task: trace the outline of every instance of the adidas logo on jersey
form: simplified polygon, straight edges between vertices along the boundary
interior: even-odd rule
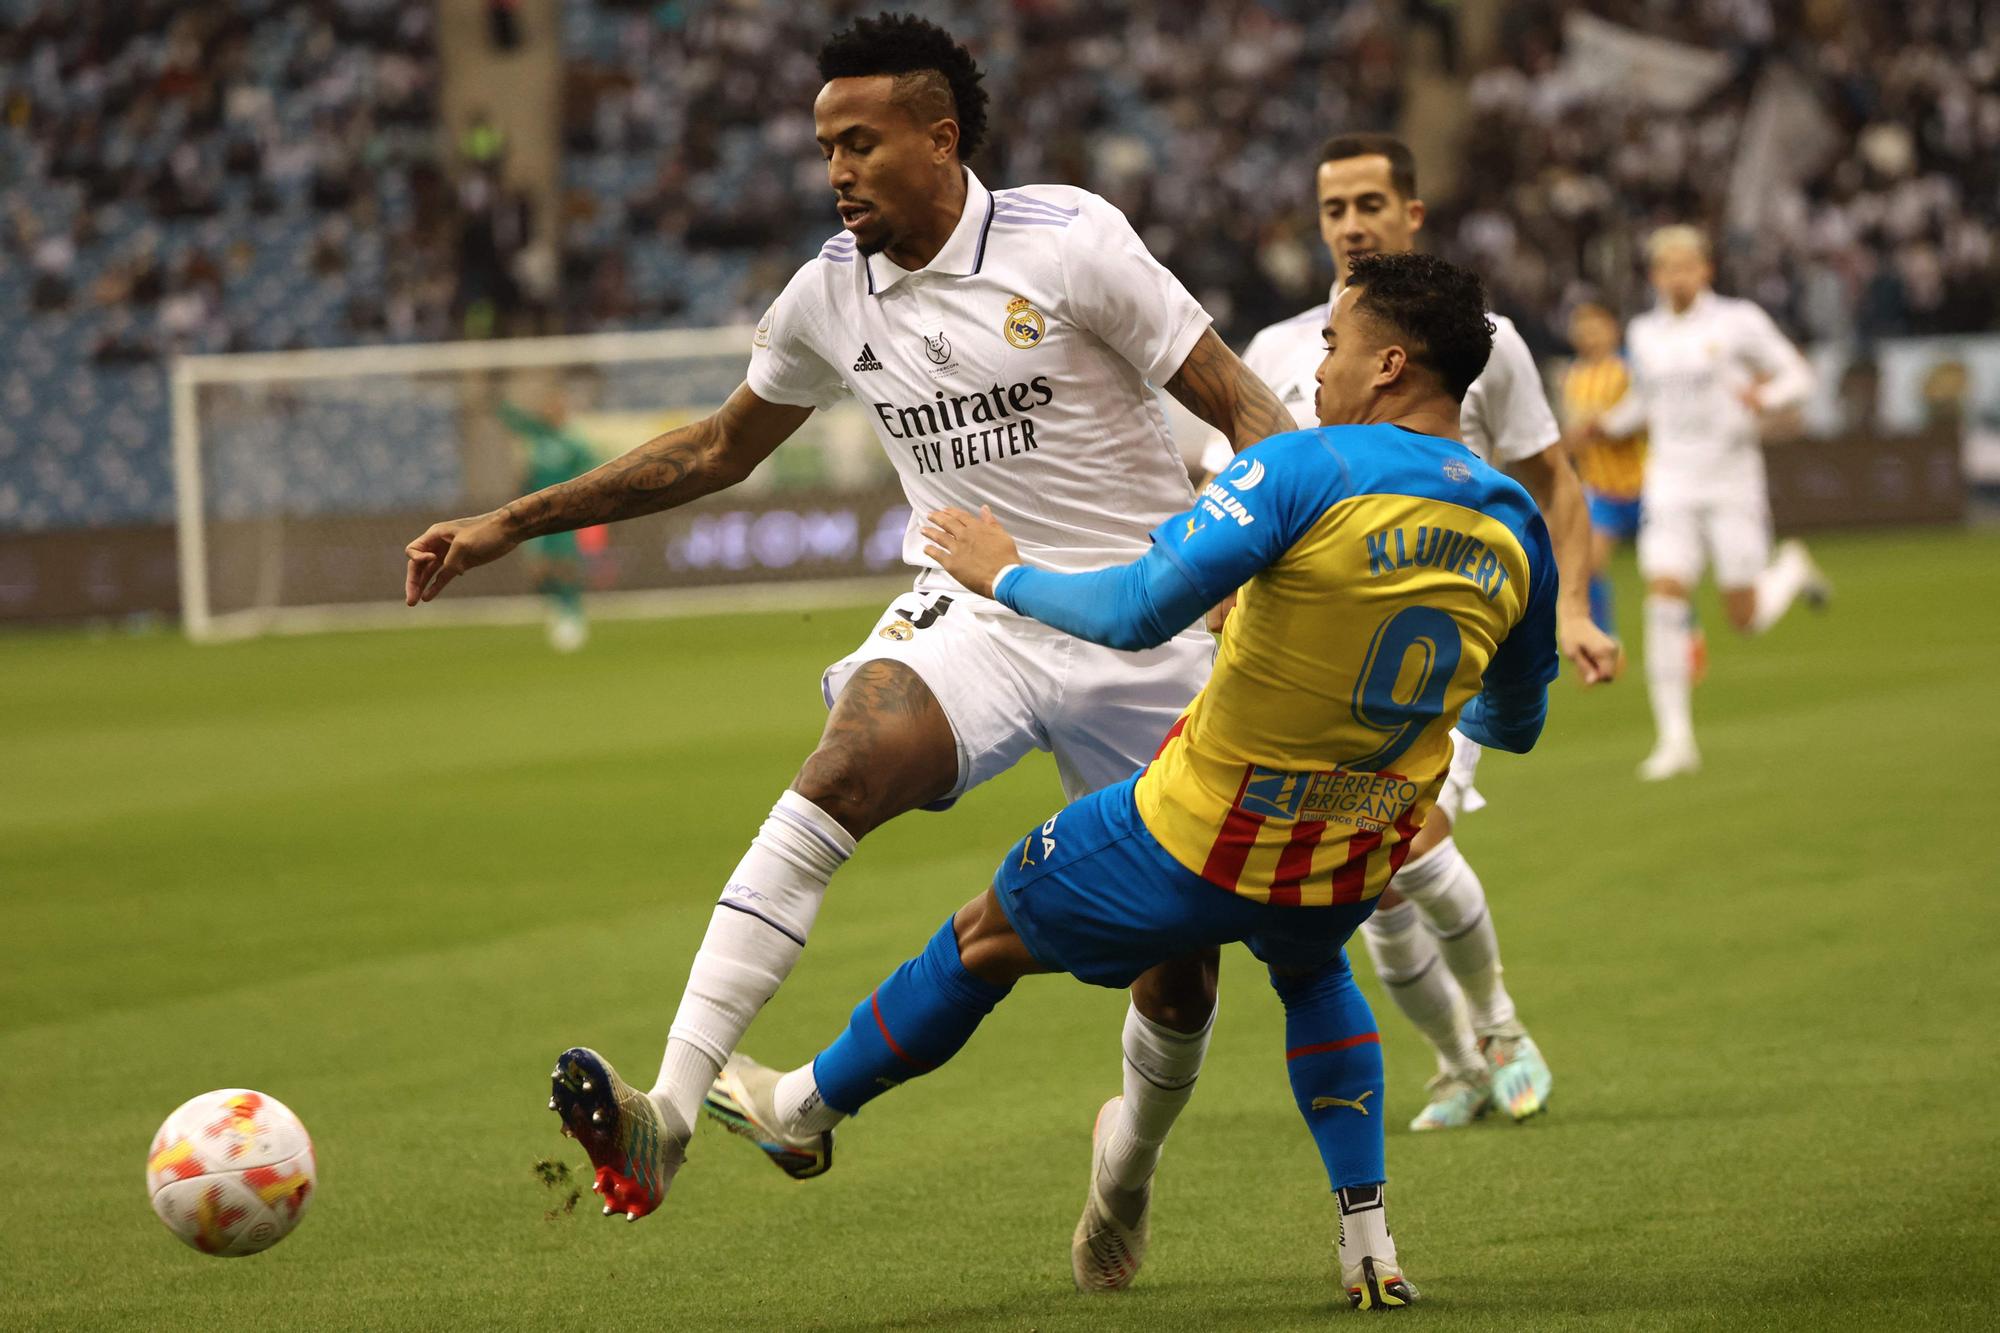
[[[853,364],[853,369],[857,372],[882,370],[884,364],[876,358],[870,346],[865,342],[859,356]]]

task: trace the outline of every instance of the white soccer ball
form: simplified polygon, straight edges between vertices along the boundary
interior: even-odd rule
[[[220,1257],[238,1257],[258,1253],[278,1243],[298,1225],[318,1184],[312,1140],[297,1115],[271,1096],[245,1089],[220,1089],[192,1098],[169,1115],[155,1136],[147,1161],[147,1188],[155,1214],[176,1237],[203,1253]]]

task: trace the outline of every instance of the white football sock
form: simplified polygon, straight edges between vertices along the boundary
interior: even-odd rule
[[[855,839],[835,820],[797,792],[784,792],[728,881],[693,964],[652,1095],[688,1126],[716,1073],[735,1048],[754,1016],[774,993],[799,958],[832,874],[855,851]]]
[[[1364,924],[1362,934],[1378,976],[1395,1004],[1433,1046],[1440,1070],[1479,1074],[1484,1069],[1459,988],[1448,967],[1442,965],[1437,940],[1423,925],[1415,904],[1405,901],[1390,908],[1377,910]]]
[[[1191,1096],[1208,1048],[1215,1015],[1196,1033],[1181,1033],[1149,1019],[1134,1006],[1129,1006],[1123,1032],[1123,1096],[1120,1110],[1108,1133],[1103,1160],[1104,1173],[1121,1189],[1137,1189],[1152,1176],[1169,1130]]]
[[[845,1113],[825,1104],[814,1076],[813,1062],[808,1063],[781,1076],[774,1093],[775,1110],[783,1130],[799,1138],[806,1138],[832,1129],[845,1117]]]
[[[1394,878],[1397,891],[1418,907],[1447,966],[1465,994],[1474,1031],[1483,1035],[1513,1023],[1517,1011],[1503,983],[1497,936],[1481,881],[1452,838],[1447,838],[1421,857],[1404,865]]]
[[[1751,625],[1752,633],[1762,634],[1779,621],[1804,589],[1810,578],[1810,567],[1802,549],[1790,543],[1780,547],[1775,557],[1758,576],[1754,585],[1755,602]]]
[[[1692,742],[1690,605],[1685,599],[1649,593],[1644,600],[1645,639],[1644,644],[1645,666],[1651,704],[1659,740],[1662,744]]]

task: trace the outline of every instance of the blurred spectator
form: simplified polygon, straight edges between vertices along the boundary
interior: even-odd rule
[[[520,46],[522,37],[518,0],[488,0],[487,7],[489,35],[495,48],[503,52],[512,52]]]
[[[1431,224],[1448,249],[1481,265],[1506,309],[1530,331],[1587,284],[1608,292],[1629,310],[1645,300],[1636,242],[1649,228],[1671,220],[1695,220],[1717,237],[1724,284],[1764,304],[1801,337],[1846,339],[1995,328],[1996,229],[2000,229],[2000,9],[1977,0],[1877,6],[1861,0],[1754,0],[1671,6],[1644,0],[1545,0],[1507,8],[1501,31],[1503,58],[1470,82],[1472,117],[1463,173],[1472,185],[1459,207],[1439,210]],[[1584,14],[1641,41],[1676,42],[1676,58],[1725,53],[1719,77],[1680,113],[1664,114],[1644,80],[1609,81],[1572,47]],[[1735,171],[1748,142],[1770,132],[1779,170],[1741,180]],[[1746,213],[1762,219],[1752,230],[1734,224]]]

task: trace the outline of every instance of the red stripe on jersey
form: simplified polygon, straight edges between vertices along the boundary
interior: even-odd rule
[[[1246,763],[1242,780],[1201,871],[1203,878],[1223,889],[1235,890],[1264,821],[1264,816],[1245,812],[1239,807],[1254,767]]]
[[[1157,760],[1173,740],[1182,734],[1188,721],[1188,715],[1184,714],[1179,717],[1166,734],[1152,759]]]
[[[1299,821],[1294,826],[1289,840],[1278,860],[1268,901],[1273,906],[1297,906],[1301,898],[1301,883],[1311,870],[1315,850],[1322,838],[1326,825],[1324,821]]]
[[[1370,1032],[1338,1040],[1308,1045],[1287,1050],[1285,1057],[1287,1061],[1307,1056],[1352,1048],[1372,1043],[1379,1044],[1379,1032]]]
[[[1401,840],[1390,849],[1389,860],[1391,879],[1398,872],[1408,857],[1415,837],[1422,827],[1413,818],[1413,811],[1406,811],[1403,817],[1397,821],[1395,827]]]
[[[1351,903],[1360,901],[1366,888],[1368,859],[1382,843],[1383,835],[1379,832],[1359,832],[1349,839],[1347,859],[1332,872],[1332,903]]]

